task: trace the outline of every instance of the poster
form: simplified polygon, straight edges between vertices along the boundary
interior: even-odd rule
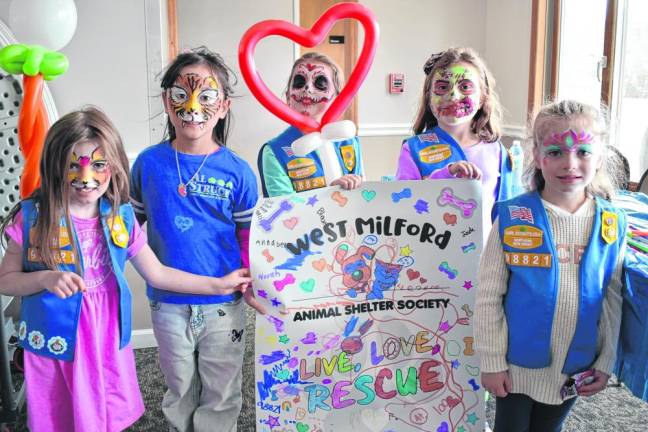
[[[470,432],[484,430],[484,393],[480,383],[479,361],[474,349],[472,323],[479,258],[482,246],[481,187],[477,181],[453,180],[365,184],[353,192],[334,188],[261,200],[255,209],[251,237],[252,269],[257,296],[270,312],[265,316],[257,315],[255,349],[256,419],[258,431],[276,432],[351,431],[357,432],[396,431]]]

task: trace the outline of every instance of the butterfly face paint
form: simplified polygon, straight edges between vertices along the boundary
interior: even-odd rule
[[[543,142],[541,150],[544,156],[560,156],[563,154],[577,152],[580,154],[591,154],[594,152],[593,145],[595,141],[594,137],[587,131],[582,131],[578,132],[568,128],[567,130],[549,135]]]
[[[67,177],[72,187],[76,189],[83,189],[85,190],[96,189],[109,182],[111,172],[107,161],[101,149],[97,146],[90,150],[85,155],[82,150],[78,155],[75,148],[73,152]]]
[[[433,113],[437,120],[441,124],[456,125],[468,122],[472,119],[480,107],[481,95],[479,72],[472,66],[465,63],[458,63],[436,71],[435,70],[431,87],[430,106]]]
[[[205,123],[218,114],[222,104],[221,92],[218,83],[217,79],[212,76],[204,76],[194,73],[181,74],[169,91],[169,103],[170,107],[178,118],[182,121],[182,127],[184,127],[189,123],[197,125],[203,128]]]
[[[333,80],[333,72],[328,65],[318,62],[303,62],[296,67],[290,82],[290,87],[288,91],[288,105],[294,110],[316,120],[320,120],[323,114],[330,104],[336,92]]]

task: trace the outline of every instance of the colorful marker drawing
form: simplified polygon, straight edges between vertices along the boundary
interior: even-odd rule
[[[480,189],[476,181],[448,180],[419,182],[367,183],[362,189],[342,193],[329,187],[310,194],[303,202],[274,199],[261,200],[257,206],[251,236],[251,255],[260,257],[252,262],[253,287],[270,313],[256,318],[256,430],[267,432],[294,431],[299,432],[352,430],[356,432],[393,431],[482,431],[485,422],[483,389],[479,380],[479,360],[474,349],[472,326],[478,259],[482,246],[482,228],[473,213],[481,214]],[[470,211],[459,212],[449,225],[447,215],[450,195],[470,204]],[[283,219],[299,217],[298,225],[270,223],[280,213]],[[369,189],[371,205],[367,206]]]

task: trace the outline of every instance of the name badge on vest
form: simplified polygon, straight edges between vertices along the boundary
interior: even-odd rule
[[[603,211],[602,214],[601,233],[602,237],[608,244],[612,244],[617,240],[618,236],[618,215],[611,212]]]
[[[429,146],[419,151],[419,158],[422,162],[427,163],[436,163],[441,162],[451,157],[452,154],[450,146],[446,144],[435,145]]]
[[[118,215],[113,218],[108,218],[107,222],[108,226],[111,231],[111,237],[116,246],[123,248],[127,247],[129,239],[129,234],[126,229],[126,227],[121,216]]]
[[[349,172],[353,171],[356,165],[356,157],[353,145],[346,145],[340,147],[341,155],[345,166]]]

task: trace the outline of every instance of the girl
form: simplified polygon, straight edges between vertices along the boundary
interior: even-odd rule
[[[318,155],[314,152],[302,157],[294,156],[290,144],[303,135],[297,128],[291,126],[281,134],[262,146],[259,153],[258,164],[264,196],[277,196],[326,187],[322,164]],[[286,99],[289,107],[319,122],[337,94],[342,90],[339,67],[327,56],[314,52],[308,52],[298,59],[293,66],[286,91]],[[330,186],[338,185],[345,189],[353,189],[360,186],[363,176],[363,169],[360,145],[357,137],[333,143],[344,176],[331,182]]]
[[[624,254],[626,225],[624,214],[608,202],[614,192],[612,164],[606,151],[605,120],[595,108],[573,101],[564,101],[549,105],[539,112],[533,126],[533,166],[530,170],[530,192],[504,202],[497,203],[499,217],[495,222],[481,260],[479,288],[476,299],[475,336],[481,357],[482,385],[496,397],[495,431],[558,431],[575,400],[569,398],[574,389],[568,382],[571,376],[584,372],[591,384],[580,384],[583,375],[574,376],[579,395],[588,396],[603,390],[614,365],[621,315],[621,273]]]
[[[124,274],[125,261],[130,259],[137,271],[150,283],[165,289],[208,294],[227,294],[245,288],[250,281],[247,270],[237,270],[221,278],[195,276],[161,265],[149,247],[128,203],[128,161],[118,133],[104,114],[94,107],[65,115],[52,126],[47,135],[40,166],[41,187],[29,198],[16,205],[0,227],[10,240],[0,267],[0,285],[2,294],[22,296],[21,313],[18,335],[23,348],[29,427],[31,431],[117,431],[125,429],[139,418],[144,409],[137,381],[133,352],[129,344],[131,331],[131,296]]]
[[[248,252],[249,227],[257,197],[256,179],[248,164],[225,147],[230,123],[233,72],[224,63],[219,55],[201,47],[181,54],[168,66],[162,78],[163,99],[168,121],[168,140],[147,149],[135,161],[131,176],[131,201],[140,221],[147,221],[147,231],[152,249],[164,264],[195,273],[218,277],[249,263]],[[168,389],[162,403],[162,409],[170,425],[180,431],[204,431],[217,429],[224,431],[236,430],[241,403],[241,367],[243,362],[245,315],[240,293],[195,295],[172,292],[150,283],[146,288],[150,301],[153,327],[159,348],[160,364]]]
[[[396,175],[396,180],[415,180],[425,178],[437,179],[454,177],[481,179],[483,190],[483,225],[485,234],[490,226],[490,211],[495,201],[511,198],[522,191],[521,185],[522,153],[516,145],[507,150],[500,141],[501,108],[494,88],[496,83],[483,61],[476,52],[468,48],[452,48],[431,56],[424,65],[425,80],[419,108],[414,125],[414,135],[403,142]]]

